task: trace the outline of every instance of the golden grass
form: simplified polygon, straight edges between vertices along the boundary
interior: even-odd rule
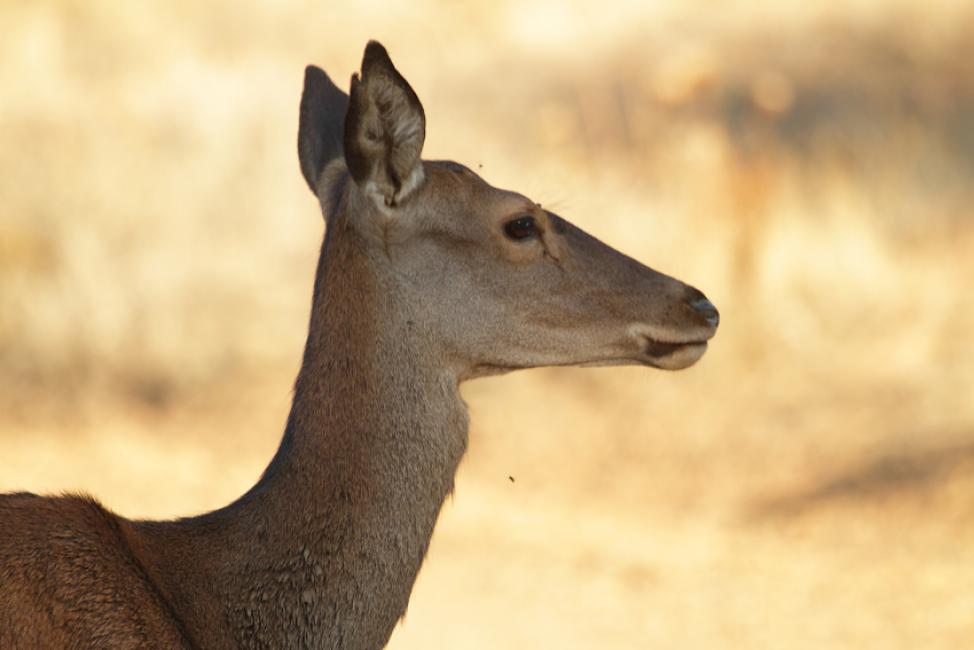
[[[344,8],[288,4],[75,2],[7,2],[0,13],[0,489],[87,490],[127,516],[173,516],[219,506],[249,487],[277,444],[301,350],[322,223],[298,171],[294,144],[302,66],[319,62],[338,80],[348,78],[368,37],[382,39],[425,103],[429,125],[426,155],[464,161],[495,184],[522,190],[631,255],[701,287],[722,310],[721,332],[699,366],[675,375],[631,369],[530,371],[464,386],[472,412],[472,444],[394,647],[964,648],[973,643],[974,517],[974,305],[970,302],[974,244],[974,55],[968,37],[973,15],[962,3],[943,2],[919,12],[909,3],[862,3],[814,9],[787,3],[736,3],[719,12],[704,2],[646,8],[645,3],[364,3]]]

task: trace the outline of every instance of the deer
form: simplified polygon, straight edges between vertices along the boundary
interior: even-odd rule
[[[315,278],[307,340],[280,446],[255,485],[233,503],[207,514],[171,520],[135,520],[116,515],[87,495],[40,496],[24,492],[0,496],[0,648],[382,648],[406,609],[444,500],[453,492],[456,471],[467,446],[468,412],[458,388],[464,380],[542,366],[638,365],[676,371],[699,361],[719,325],[719,312],[702,292],[618,252],[520,193],[495,188],[461,163],[421,159],[426,129],[424,108],[381,44],[370,40],[346,94],[317,66],[306,67],[299,114],[298,155],[303,178],[318,200],[326,227]]]

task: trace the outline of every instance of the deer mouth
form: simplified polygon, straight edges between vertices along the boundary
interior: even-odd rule
[[[677,370],[689,367],[698,361],[707,350],[707,339],[701,339],[678,342],[670,342],[657,340],[650,337],[645,337],[646,343],[644,349],[645,359],[644,363],[653,367],[670,370]]]

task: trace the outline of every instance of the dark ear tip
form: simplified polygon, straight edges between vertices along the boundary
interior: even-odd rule
[[[386,49],[382,44],[374,40],[370,40],[367,44],[364,53],[361,68],[364,76],[366,71],[376,66],[391,69],[395,69]]]
[[[365,50],[365,57],[374,56],[381,56],[388,59],[388,54],[386,48],[378,41],[373,39],[368,41]]]
[[[309,65],[305,67],[304,76],[304,87],[307,88],[315,84],[319,84],[323,80],[327,79],[326,73],[320,68],[314,65]]]

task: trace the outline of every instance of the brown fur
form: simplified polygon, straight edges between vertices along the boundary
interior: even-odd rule
[[[74,496],[47,498],[21,493],[0,496],[0,521],[4,527],[0,535],[0,648],[56,648],[87,647],[122,648],[171,648],[190,647],[179,620],[147,577],[143,566],[127,542],[126,523],[88,497]]]
[[[257,484],[236,502],[215,512],[179,521],[130,521],[110,513],[91,499],[75,496],[47,498],[24,494],[0,496],[0,647],[380,648],[385,644],[405,608],[441,507],[467,444],[467,413],[457,387],[466,378],[541,365],[636,363],[676,369],[696,362],[716,328],[716,312],[700,293],[617,252],[517,193],[495,189],[460,164],[419,161],[425,122],[418,100],[379,45],[372,43],[351,105],[320,70],[309,69],[302,106],[299,148],[303,173],[319,198],[328,226],[316,276],[309,335],[281,448]],[[538,236],[515,242],[504,235],[504,222],[526,214],[536,219]],[[356,160],[350,180],[345,155]],[[367,93],[376,76],[382,92]],[[346,155],[336,135],[344,127]]]

